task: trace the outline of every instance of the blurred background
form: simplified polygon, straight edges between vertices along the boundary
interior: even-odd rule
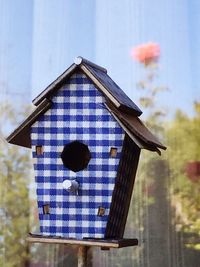
[[[200,54],[199,50],[200,44],[200,2],[196,0],[123,0],[95,0],[50,0],[0,0],[0,204],[0,266],[5,267],[17,266],[21,267],[70,266],[77,266],[77,248],[68,246],[29,244],[24,240],[28,232],[38,231],[38,223],[34,179],[30,154],[29,150],[6,144],[4,137],[32,110],[31,100],[35,97],[70,65],[76,56],[82,56],[106,68],[110,76],[143,111],[142,119],[168,148],[160,157],[149,152],[142,152],[140,163],[127,223],[125,237],[139,238],[139,246],[117,250],[103,251],[96,249],[90,249],[88,266],[119,267],[200,267]]]

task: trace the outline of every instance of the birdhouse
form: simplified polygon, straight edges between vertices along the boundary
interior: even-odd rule
[[[141,149],[147,149],[151,151],[158,151],[165,148],[145,126],[139,118],[142,112],[107,74],[107,70],[78,56],[71,66],[34,99],[35,110],[27,118],[7,139],[9,143],[32,149],[32,154],[34,166],[39,218],[41,235],[48,236],[79,239],[90,238],[109,238],[118,239],[123,237]]]

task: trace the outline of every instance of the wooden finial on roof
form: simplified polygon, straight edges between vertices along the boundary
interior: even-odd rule
[[[74,62],[76,65],[80,65],[82,63],[83,59],[83,58],[79,56],[74,59]]]

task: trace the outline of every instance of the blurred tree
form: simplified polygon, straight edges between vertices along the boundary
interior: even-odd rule
[[[169,244],[166,240],[169,240],[169,215],[168,189],[167,185],[168,181],[168,163],[164,156],[161,160],[155,153],[149,153],[149,151],[143,151],[141,157],[138,173],[139,179],[136,180],[136,189],[134,196],[134,206],[137,201],[140,208],[139,226],[141,234],[140,237],[146,240],[142,245],[141,256],[140,261],[137,266],[159,266],[168,267],[170,264],[168,260]],[[131,52],[132,58],[138,62],[144,71],[144,76],[137,84],[137,89],[140,90],[140,96],[139,101],[141,106],[145,112],[145,123],[157,137],[165,143],[165,118],[166,112],[164,107],[159,106],[158,101],[159,95],[168,89],[164,86],[158,86],[160,47],[157,43],[146,43],[133,48]],[[135,217],[139,214],[133,214],[132,217]],[[160,240],[159,246],[158,244],[158,240]]]
[[[148,206],[144,214],[147,219],[145,228],[149,228],[148,232],[158,238],[162,238],[169,228],[177,238],[180,234],[184,240],[176,244],[169,240],[170,232],[164,238],[162,244],[166,244],[166,248],[159,247],[163,252],[169,247],[178,246],[176,254],[184,253],[179,248],[185,244],[187,248],[200,250],[200,244],[199,240],[200,234],[200,197],[199,199],[200,186],[200,102],[194,103],[195,115],[192,119],[179,110],[176,114],[175,118],[168,126],[164,120],[165,112],[164,108],[157,105],[157,97],[159,93],[167,90],[166,87],[156,85],[155,81],[158,76],[160,50],[158,45],[154,43],[149,43],[132,49],[132,57],[136,60],[144,67],[146,77],[137,84],[137,88],[141,91],[140,104],[148,113],[146,124],[159,136],[161,140],[166,139],[165,143],[168,143],[168,150],[164,157],[164,161],[157,160],[152,154],[147,156],[143,152],[143,159],[140,165],[140,175],[145,185],[145,191],[147,195],[147,199],[146,203]],[[192,266],[199,255],[188,256],[189,254],[187,250],[187,257],[183,259]],[[155,261],[149,260],[152,266],[159,266],[158,261],[158,246],[156,246]],[[153,257],[154,251],[154,241],[152,238],[150,247],[148,249]],[[164,164],[165,168],[160,168],[160,163]],[[160,264],[162,264],[162,257],[160,257]],[[167,244],[165,239],[172,243]],[[165,218],[165,222],[162,222],[162,218]],[[163,260],[168,258],[166,254]],[[167,212],[163,213],[164,209]]]
[[[200,102],[194,103],[195,114],[193,118],[189,117],[181,111],[177,111],[175,118],[168,131],[167,132],[169,147],[169,160],[171,169],[173,197],[172,203],[176,211],[177,219],[179,224],[179,228],[188,234],[188,239],[186,242],[189,246],[200,250],[200,243],[198,240],[200,236],[200,200],[199,196],[200,190],[200,123]]]
[[[1,133],[0,140],[0,170],[1,168],[0,177],[0,228],[0,266],[5,267],[22,267],[29,266],[29,248],[26,240],[26,236],[29,231],[29,192],[28,188],[30,181],[30,155],[28,151],[16,146],[10,145],[6,142]],[[25,116],[26,110],[24,110],[24,114],[18,114],[11,105],[5,104],[1,104],[0,117],[0,125],[7,129],[15,126],[17,122],[16,118],[20,119]]]

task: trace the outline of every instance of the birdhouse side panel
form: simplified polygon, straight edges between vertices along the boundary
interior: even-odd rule
[[[104,238],[109,214],[113,191],[123,144],[124,134],[123,130],[104,105],[105,99],[90,80],[83,73],[75,73],[63,87],[58,90],[56,95],[52,99],[52,107],[45,114],[41,115],[38,121],[33,124],[31,134],[35,173],[41,234],[48,236],[59,236],[73,238]],[[73,192],[72,187],[67,189],[66,186],[74,181],[78,184],[78,189]]]

